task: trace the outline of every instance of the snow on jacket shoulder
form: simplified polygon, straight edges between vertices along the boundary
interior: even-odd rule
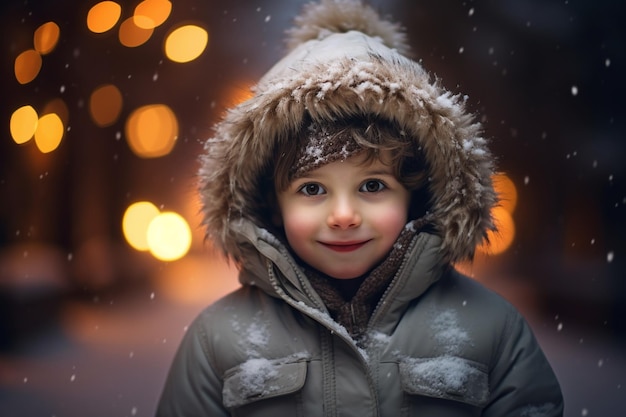
[[[321,309],[316,308],[314,294],[307,294],[308,288],[290,288],[289,282],[297,282],[297,270],[285,271],[292,276],[287,278],[275,265],[294,262],[278,248],[268,257],[277,260],[264,264],[259,257],[258,269],[249,272],[251,283],[260,277],[274,275],[275,292],[269,293],[258,286],[246,285],[206,309],[190,327],[178,351],[159,405],[158,416],[328,416],[484,416],[499,417],[528,416],[543,417],[562,416],[563,408],[558,382],[526,322],[510,304],[478,283],[451,269],[437,270],[439,237],[421,233],[413,243],[405,265],[377,309],[370,323],[367,343],[360,347]]]

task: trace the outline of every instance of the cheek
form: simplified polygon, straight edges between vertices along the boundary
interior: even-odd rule
[[[283,225],[286,236],[291,246],[312,236],[316,229],[316,224],[318,223],[313,215],[307,214],[297,210],[286,210],[283,214]]]
[[[408,208],[403,204],[393,204],[383,208],[378,208],[375,213],[372,219],[378,229],[386,232],[395,239],[404,227],[408,219]]]

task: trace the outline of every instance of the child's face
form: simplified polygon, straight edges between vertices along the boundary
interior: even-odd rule
[[[303,261],[325,274],[338,279],[349,279],[361,276],[378,264],[389,252],[407,221],[410,193],[392,174],[392,167],[377,159],[370,163],[362,164],[366,156],[362,153],[344,160],[326,164],[291,182],[286,190],[279,192],[277,196],[285,232],[289,245]],[[381,152],[381,158],[385,158],[385,152]]]

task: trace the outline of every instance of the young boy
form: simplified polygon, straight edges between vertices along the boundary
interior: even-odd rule
[[[190,327],[173,362],[158,408],[158,416],[492,416],[562,416],[563,406],[559,383],[525,320],[508,302],[453,269],[452,263],[471,258],[475,248],[493,226],[490,211],[497,200],[491,183],[492,159],[477,124],[458,98],[431,81],[420,65],[404,56],[408,49],[402,31],[356,0],[324,0],[306,7],[290,33],[290,52],[259,81],[253,98],[230,110],[216,127],[214,139],[207,141],[201,172],[201,192],[208,235],[239,267],[242,287],[203,311]]]

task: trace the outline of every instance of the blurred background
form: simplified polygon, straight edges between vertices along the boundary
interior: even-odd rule
[[[284,34],[305,0],[195,0],[75,1],[9,0],[0,7],[0,416],[151,416],[173,355],[188,323],[211,301],[237,287],[236,270],[214,254],[201,229],[195,175],[204,141],[224,110],[249,96],[249,88],[284,52]],[[377,0],[374,7],[405,25],[416,58],[448,89],[467,96],[468,106],[481,118],[500,168],[496,183],[505,203],[494,214],[503,228],[491,249],[480,251],[474,263],[457,267],[509,299],[528,319],[562,383],[568,416],[626,416],[626,198],[624,7],[620,2],[551,0],[453,1]]]

